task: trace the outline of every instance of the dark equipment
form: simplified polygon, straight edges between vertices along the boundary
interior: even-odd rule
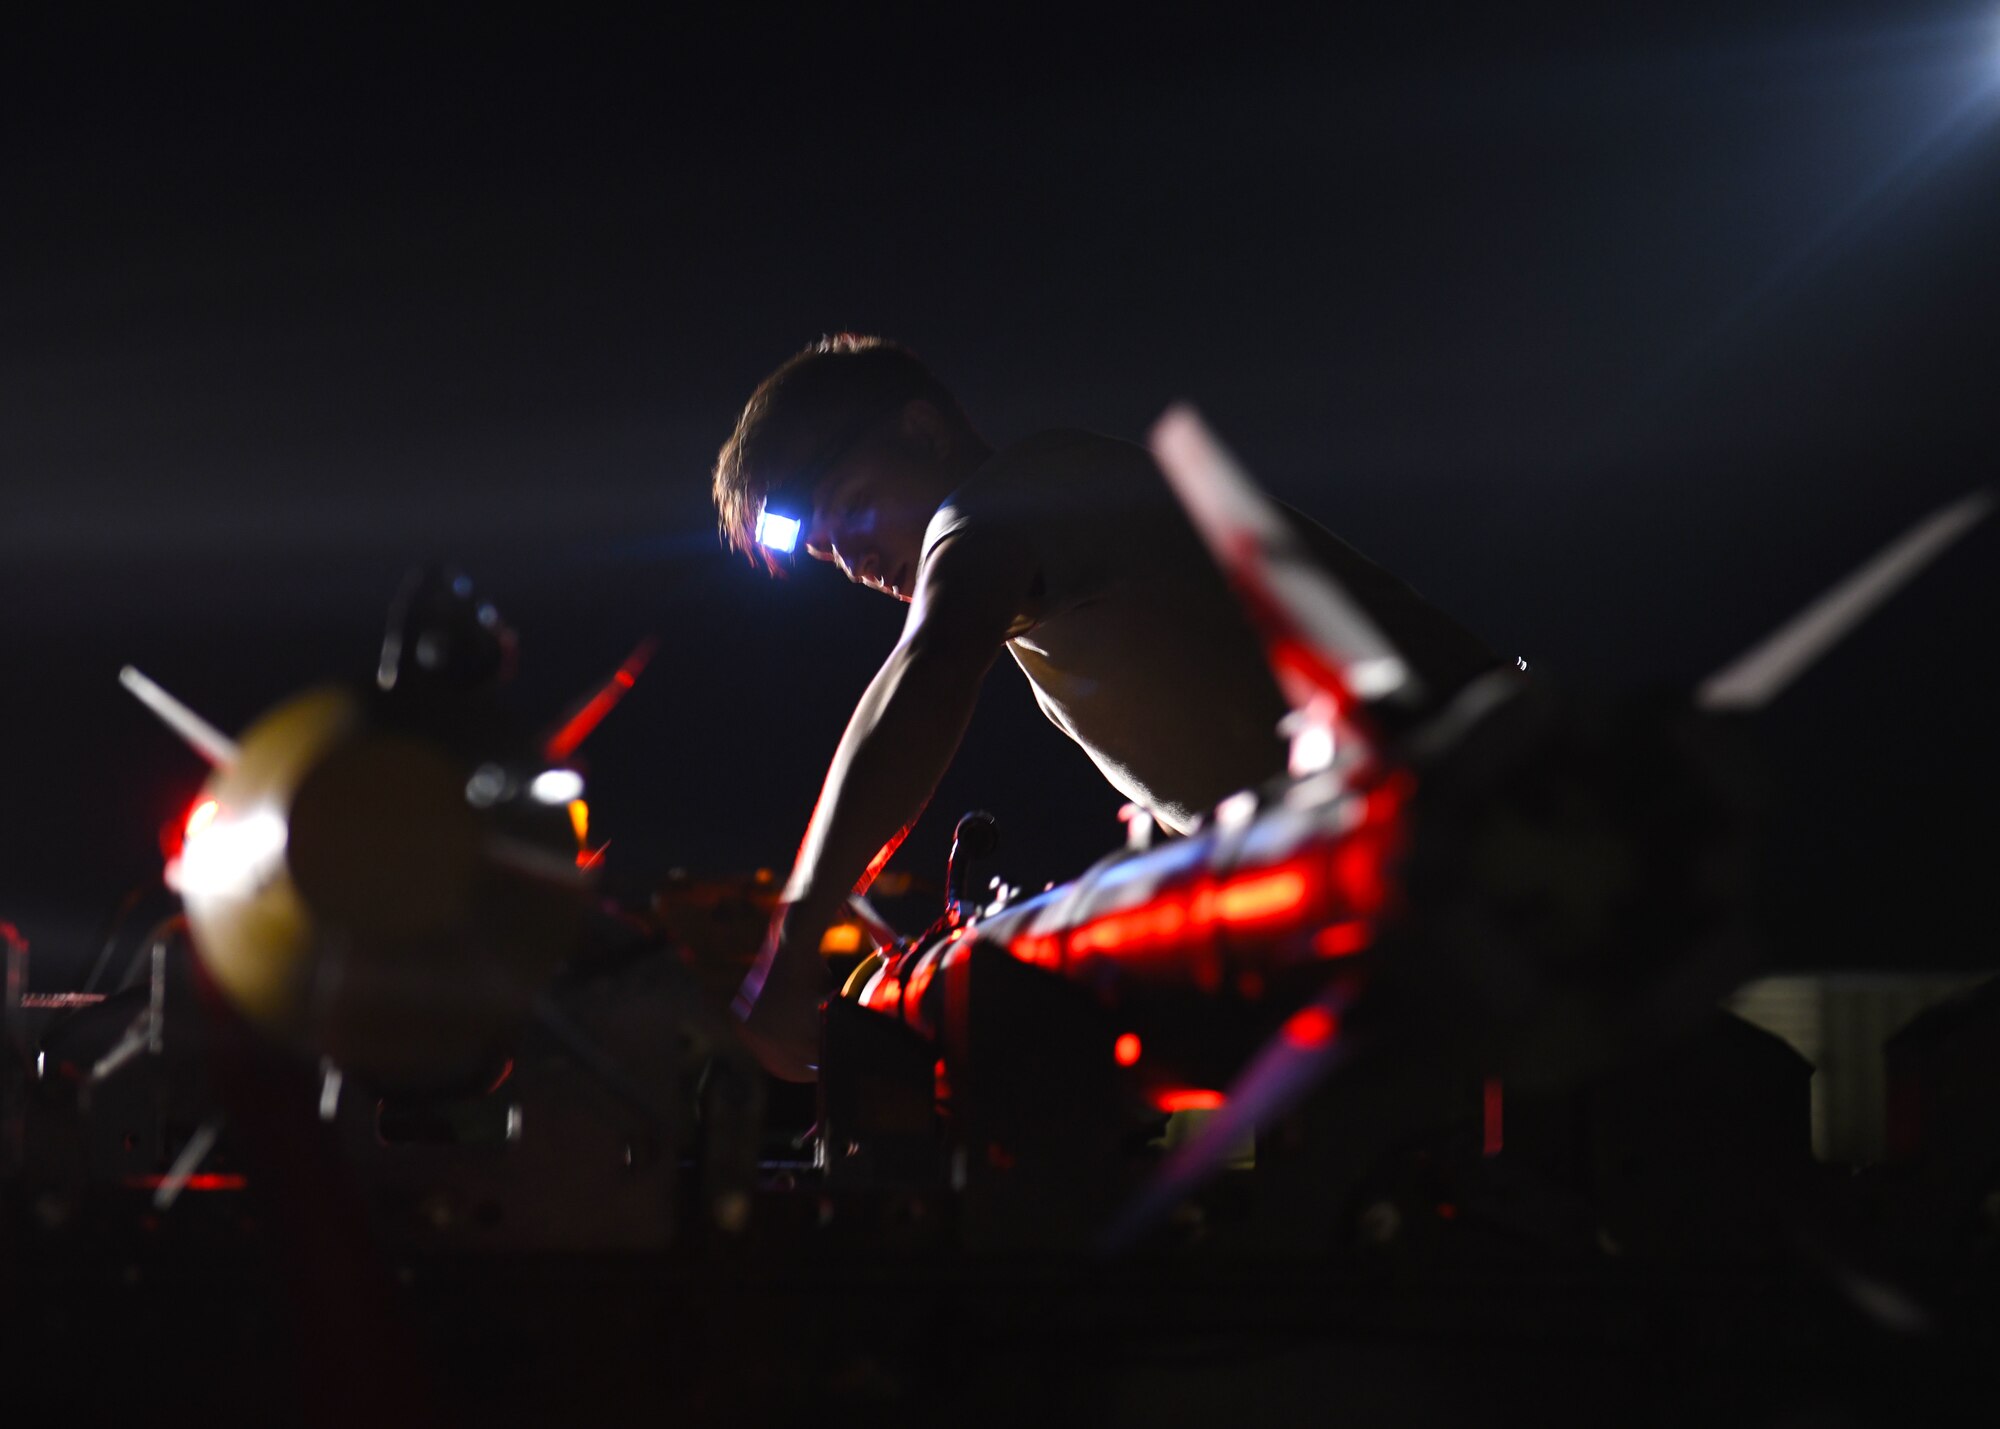
[[[1291,548],[1254,487],[1186,412],[1162,422],[1155,450],[1252,615],[1294,709],[1290,773],[1225,801],[1189,838],[1121,850],[1037,897],[977,877],[1005,857],[989,815],[960,820],[935,922],[902,940],[863,902],[846,930],[882,944],[826,1010],[815,1125],[789,1121],[725,1020],[726,996],[776,893],[766,880],[672,884],[644,907],[607,897],[585,839],[575,747],[639,674],[650,641],[545,737],[530,736],[504,703],[513,636],[455,572],[420,572],[399,598],[374,682],[307,691],[230,739],[133,671],[126,682],[214,765],[170,869],[183,903],[108,990],[33,991],[30,950],[8,937],[0,1160],[6,1265],[38,1328],[14,1342],[83,1405],[87,1351],[108,1338],[181,1408],[275,1423],[599,1422],[640,1410],[754,1422],[863,1412],[1011,1421],[1049,1406],[1107,1422],[1293,1414],[1338,1398],[1346,1422],[1410,1422],[1540,1402],[1539,1422],[1598,1422],[1642,1380],[1684,1420],[1773,1424],[1798,1404],[1839,1403],[1849,1423],[1902,1422],[1877,1374],[1983,1395],[1966,1347],[1993,1330],[1990,1156],[1947,1106],[1948,1067],[1975,1056],[1989,998],[1932,1023],[1898,1050],[1908,1176],[1830,1177],[1804,1141],[1807,1067],[1786,1047],[1714,1006],[1753,966],[1742,915],[1754,868],[1760,785],[1734,726],[1839,633],[1822,604],[1685,699],[1601,706],[1508,670],[1430,692],[1334,585]],[[1850,619],[1984,513],[1976,500],[1926,523],[1835,595]],[[1864,1224],[1942,1204],[1959,1219],[1928,1222],[1924,1271]]]

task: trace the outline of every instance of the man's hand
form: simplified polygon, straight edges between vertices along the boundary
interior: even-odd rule
[[[825,929],[838,915],[876,857],[914,823],[951,758],[971,716],[981,681],[1003,647],[1011,624],[1026,610],[1035,568],[1030,553],[1001,539],[982,541],[956,536],[943,539],[924,562],[906,630],[857,706],[835,755],[769,935],[735,1002],[745,1040],[772,1074],[792,1080],[816,1080],[819,1028],[818,1003],[834,989],[817,949]]]
[[[834,989],[818,948],[833,914],[811,904],[781,904],[774,914],[763,945],[733,1004],[742,1039],[765,1068],[780,1079],[802,1082],[816,1081],[818,1070],[821,1003]]]

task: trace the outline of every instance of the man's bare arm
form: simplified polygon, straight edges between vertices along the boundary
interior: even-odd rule
[[[966,533],[945,539],[926,559],[903,635],[862,697],[841,738],[785,891],[780,913],[737,1002],[747,1040],[774,1075],[806,1081],[816,1076],[817,1004],[831,989],[817,943],[877,854],[897,842],[922,811],[953,756],[971,716],[980,686],[1015,622],[1027,611],[1034,570],[1032,556],[1013,542]]]

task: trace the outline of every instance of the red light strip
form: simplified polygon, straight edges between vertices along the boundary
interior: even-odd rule
[[[1190,921],[1188,911],[1176,900],[1162,900],[1098,918],[1073,931],[1069,940],[1069,952],[1073,957],[1099,951],[1110,952],[1173,941]]]
[[[1504,1144],[1504,1092],[1502,1080],[1497,1077],[1487,1077],[1482,1087],[1483,1156],[1490,1158],[1501,1154]]]
[[[908,981],[906,992],[906,1000],[912,1008],[918,1005],[936,973],[936,958],[926,958],[913,972]]]
[[[874,855],[851,891],[853,895],[859,896],[867,893],[909,834],[911,826],[906,824],[895,833]],[[819,812],[816,806],[814,818],[816,822]]]
[[[182,1190],[195,1192],[236,1191],[246,1189],[247,1181],[243,1175],[231,1173],[199,1173],[187,1177],[181,1184]],[[126,1177],[124,1184],[135,1189],[158,1190],[168,1179],[160,1175]]]
[[[630,689],[653,655],[658,643],[654,637],[649,637],[636,646],[624,662],[582,708],[548,738],[543,752],[553,762],[565,761],[581,745]]]
[[[1226,1098],[1222,1092],[1210,1089],[1179,1088],[1165,1090],[1155,1095],[1154,1104],[1158,1110],[1168,1113],[1196,1110],[1218,1110],[1226,1104]]]
[[[1280,924],[1305,916],[1331,892],[1343,917],[1316,933],[1312,946],[1321,957],[1344,957],[1364,950],[1374,941],[1373,919],[1389,907],[1396,891],[1390,868],[1403,843],[1401,810],[1414,788],[1414,779],[1400,770],[1366,793],[1361,823],[1340,837],[1325,854],[1300,856],[1273,868],[1240,873],[1224,880],[1171,891],[1135,907],[1102,915],[1073,928],[1016,937],[1009,946],[1016,959],[1057,970],[1069,959],[1098,954],[1126,956],[1188,947],[1214,928]]]
[[[1167,894],[1133,908],[1103,915],[1063,934],[1025,935],[1012,941],[1009,949],[1021,960],[1048,967],[1058,967],[1065,957],[1081,957],[1096,953],[1124,956],[1177,945],[1218,925],[1233,926],[1282,920],[1306,903],[1310,889],[1305,869],[1296,864],[1238,876],[1220,884]]]

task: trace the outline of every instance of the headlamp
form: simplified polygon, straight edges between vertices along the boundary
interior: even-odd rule
[[[844,427],[835,430],[804,463],[795,469],[781,486],[773,488],[764,498],[754,528],[754,543],[769,553],[788,556],[794,553],[807,517],[811,514],[820,484],[872,431],[911,400],[907,394],[898,394],[893,399],[862,409],[857,418]]]
[[[789,555],[795,550],[802,523],[800,519],[784,515],[766,508],[760,510],[756,522],[754,537],[757,544],[772,552]]]

